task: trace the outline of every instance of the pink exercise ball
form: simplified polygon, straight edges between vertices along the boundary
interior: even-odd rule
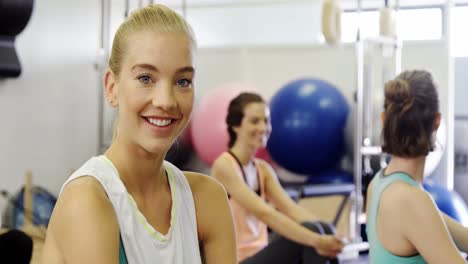
[[[215,159],[222,153],[228,149],[228,144],[229,138],[225,121],[229,104],[232,99],[242,92],[247,91],[257,91],[254,87],[248,85],[232,83],[230,84],[224,84],[217,87],[210,93],[204,96],[201,100],[193,115],[191,127],[192,142],[195,150],[201,160],[211,166]]]

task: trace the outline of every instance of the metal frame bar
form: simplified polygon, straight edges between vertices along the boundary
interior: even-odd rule
[[[446,150],[444,154],[445,158],[442,158],[442,162],[446,161],[446,170],[442,175],[442,183],[450,191],[454,189],[454,177],[455,169],[454,165],[455,155],[454,139],[455,127],[455,119],[454,121],[455,113],[455,83],[454,70],[455,64],[451,48],[452,35],[451,31],[451,13],[453,12],[454,2],[453,0],[446,0],[443,17],[445,18],[445,24],[443,24],[443,28],[445,31],[445,38],[447,61],[447,91],[446,100],[447,108],[442,110],[446,110],[447,138]]]
[[[350,232],[349,237],[354,243],[358,243],[362,241],[361,235],[361,215],[363,211],[362,179],[363,167],[362,163],[364,159],[368,159],[370,156],[382,154],[380,146],[375,146],[371,139],[372,122],[369,123],[370,115],[369,111],[364,112],[365,106],[366,108],[372,107],[372,92],[364,82],[366,73],[364,70],[365,64],[365,50],[369,48],[373,48],[378,44],[380,49],[386,46],[393,49],[392,56],[388,58],[393,58],[393,74],[398,74],[401,70],[401,44],[400,40],[384,37],[362,40],[358,40],[355,45],[356,73],[356,109],[356,126],[354,146],[354,179],[355,189],[352,198],[352,209],[350,215]],[[386,82],[386,79],[382,79],[382,82]],[[367,119],[367,123],[363,122]],[[385,69],[383,65],[382,70]]]
[[[101,78],[105,68],[103,64],[107,59],[109,55],[110,45],[110,20],[111,4],[111,0],[101,0],[101,10],[100,33],[100,41],[99,45],[98,58],[96,66],[99,75],[98,82],[98,88],[102,87],[102,80]],[[97,89],[98,91],[98,148],[97,152],[100,154],[105,146],[104,116],[105,98],[102,89]]]

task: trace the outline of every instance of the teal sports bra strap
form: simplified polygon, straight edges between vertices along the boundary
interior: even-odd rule
[[[388,175],[384,175],[382,170],[380,177],[381,184],[379,192],[380,193],[388,187],[388,186],[397,181],[402,181],[410,185],[414,186],[418,186],[418,183],[407,174],[403,172],[395,172]]]
[[[121,236],[119,234],[119,264],[128,264],[127,256],[126,255],[124,246],[122,240]]]
[[[388,186],[397,181],[402,181],[410,185],[415,186],[419,185],[407,174],[402,172],[395,172],[388,175],[384,175],[384,171],[382,170],[376,175],[378,182],[377,188],[374,188],[373,193],[375,193],[375,198],[372,199],[370,206],[373,207],[373,214],[369,217],[371,217],[370,221],[375,222],[377,218],[378,207],[382,193]]]

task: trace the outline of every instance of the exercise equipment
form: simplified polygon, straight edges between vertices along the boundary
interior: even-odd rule
[[[34,2],[33,0],[0,0],[0,78],[5,77],[18,77],[22,71],[21,66],[15,47],[15,39],[18,34],[21,33],[28,23],[32,13]]]
[[[354,177],[355,190],[353,194],[351,202],[350,225],[350,232],[349,237],[354,243],[358,243],[362,241],[361,232],[361,224],[365,222],[363,207],[364,200],[363,192],[367,187],[363,187],[363,175],[368,175],[373,172],[371,164],[374,155],[380,161],[381,165],[385,166],[386,160],[386,156],[382,154],[380,143],[375,141],[374,130],[375,116],[380,114],[373,111],[373,98],[383,98],[384,87],[384,83],[393,78],[401,71],[401,44],[397,39],[385,37],[373,38],[362,40],[360,37],[360,20],[358,24],[357,40],[355,46],[355,53],[357,72],[356,81],[356,97],[355,101],[356,113],[355,121],[356,127],[354,137],[354,153],[353,157],[354,169]],[[358,13],[360,14],[362,1],[358,1]],[[368,177],[364,177],[365,182],[368,182]]]
[[[381,36],[397,38],[396,25],[396,14],[395,9],[390,7],[390,6],[388,2],[390,1],[386,0],[384,2],[384,7],[380,9],[379,15],[379,28],[380,34]]]
[[[5,233],[2,232],[0,235],[0,246],[2,253],[2,263],[8,263],[23,264],[36,263],[31,261],[33,250],[33,246],[35,243],[31,237],[23,231],[14,229],[15,230],[10,230]]]
[[[423,185],[425,190],[430,193],[435,202],[440,210],[460,223],[465,226],[468,226],[468,210],[467,206],[459,194],[454,191],[450,191],[438,184],[432,180],[426,180]]]
[[[23,228],[27,228],[35,226],[47,226],[49,222],[54,207],[57,201],[56,197],[45,189],[41,187],[32,185],[32,173],[27,171],[25,185],[17,194],[10,196],[7,191],[2,191],[1,194],[3,197],[7,198],[8,204],[4,212],[2,224],[6,227],[18,229]]]
[[[338,89],[330,83],[320,79],[308,78],[293,81],[288,83],[277,92],[272,98],[270,104],[272,131],[267,147],[270,154],[275,162],[290,171],[302,174],[311,174],[335,167],[340,160],[344,151],[344,127],[349,110],[347,101]]]
[[[371,104],[367,105],[365,111],[368,116],[365,122],[365,126],[368,131],[366,132],[371,141],[377,146],[381,144],[381,137],[382,123],[380,118],[380,114],[383,110],[384,101],[383,92],[375,91],[377,92],[372,93],[372,97],[365,96],[363,100],[370,100]],[[346,157],[351,163],[354,162],[354,149],[357,126],[356,118],[357,118],[357,106],[354,99],[345,126],[345,137]],[[374,156],[369,156],[363,157],[362,167],[363,166],[364,174],[374,174],[384,166],[380,155],[376,155]],[[371,110],[371,113],[366,112]]]
[[[340,43],[341,39],[341,8],[337,0],[324,0],[322,8],[322,18],[321,16],[322,33],[327,43],[334,45]]]
[[[32,221],[33,225],[42,225],[47,226],[49,222],[55,205],[57,201],[56,197],[49,192],[43,188],[38,186],[35,186],[31,189],[34,202],[33,203],[33,210],[29,213],[33,214]],[[26,223],[24,215],[26,212],[21,208],[23,205],[24,187],[17,196],[17,205],[15,209],[14,216],[14,224],[17,229],[22,226]]]
[[[326,171],[321,173],[315,174],[309,176],[306,182],[308,184],[352,184],[354,179],[353,175],[350,173],[345,171],[337,170],[329,170],[331,171]]]

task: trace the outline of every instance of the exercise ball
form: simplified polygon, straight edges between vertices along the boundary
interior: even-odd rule
[[[274,161],[286,169],[296,173],[308,175],[335,167],[340,160],[344,151],[344,127],[349,109],[345,98],[335,86],[323,80],[309,78],[296,80],[288,83],[273,95],[270,104],[272,131],[267,148]]]
[[[224,84],[217,87],[210,93],[201,98],[199,104],[194,113],[192,120],[192,140],[195,151],[203,162],[209,165],[223,152],[227,150],[229,138],[225,121],[229,104],[232,99],[242,92],[247,91],[256,91],[257,89],[249,85],[232,83],[230,84]]]
[[[326,171],[321,173],[315,174],[309,176],[306,182],[308,184],[346,184],[353,183],[354,179],[353,174],[352,174],[348,172],[339,170],[329,170],[331,171]]]
[[[440,210],[460,223],[465,226],[468,226],[468,209],[465,203],[459,194],[454,191],[450,191],[440,185],[436,183],[432,180],[428,179],[423,184],[424,188],[432,197]]]
[[[47,226],[50,220],[57,198],[49,192],[43,188],[36,186],[32,186],[31,190],[33,198],[33,217],[33,224]],[[9,200],[10,204],[5,211],[3,219],[3,223],[6,227],[20,229],[24,224],[24,187],[16,195]]]

